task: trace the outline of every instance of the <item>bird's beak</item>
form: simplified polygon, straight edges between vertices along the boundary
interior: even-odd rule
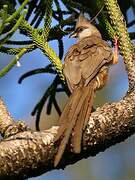
[[[69,36],[69,38],[76,38],[77,36],[77,34],[74,30]]]

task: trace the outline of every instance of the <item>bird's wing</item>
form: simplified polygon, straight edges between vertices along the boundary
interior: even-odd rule
[[[112,51],[110,47],[105,41],[100,38],[93,36],[91,37],[89,37],[85,38],[77,43],[77,44],[72,46],[69,50],[67,54],[66,54],[64,66],[64,73],[66,77],[70,89],[72,92],[75,88],[81,81],[83,79],[86,85],[92,80],[99,71],[103,65],[108,64],[112,61],[113,56]]]
[[[71,47],[67,53],[65,57],[63,69],[64,74],[66,78],[68,85],[69,88],[72,93],[73,90],[75,85],[76,87],[77,83],[78,85],[81,79],[81,71],[80,66],[78,62],[78,56],[80,55],[80,51],[78,51],[77,47],[78,45],[76,44],[72,46]]]

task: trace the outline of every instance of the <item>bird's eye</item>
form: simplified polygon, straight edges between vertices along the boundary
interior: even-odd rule
[[[83,27],[79,27],[77,30],[77,32],[79,32],[83,31],[84,28]]]
[[[82,31],[83,30],[82,26],[80,29],[79,27],[79,31]]]

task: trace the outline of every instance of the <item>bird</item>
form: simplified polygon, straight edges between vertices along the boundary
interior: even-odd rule
[[[58,165],[62,157],[66,147],[70,140],[72,147],[73,152],[77,154],[81,152],[81,147],[83,130],[85,130],[88,121],[90,117],[93,106],[95,95],[95,91],[103,88],[106,84],[108,80],[108,73],[110,65],[113,64],[113,59],[114,55],[113,54],[112,49],[104,39],[103,41],[101,34],[97,28],[91,23],[89,19],[87,19],[81,12],[76,23],[75,30],[70,34],[70,38],[77,38],[77,43],[71,46],[67,52],[64,59],[63,70],[64,75],[69,89],[71,94],[65,107],[60,117],[59,122],[60,126],[56,135],[54,139],[54,143],[58,145],[58,149],[54,158],[54,168]]]

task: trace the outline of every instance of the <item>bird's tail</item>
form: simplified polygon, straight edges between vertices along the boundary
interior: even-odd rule
[[[80,153],[81,149],[81,145],[82,133],[84,127],[85,127],[90,116],[91,111],[93,103],[94,93],[94,87],[91,83],[85,87],[80,87],[76,89],[70,97],[68,102],[65,107],[60,118],[60,127],[58,130],[58,132],[54,140],[54,142],[56,142],[60,143],[58,149],[57,153],[55,157],[54,166],[56,167],[58,164],[64,152],[66,146],[69,140],[71,133],[73,132],[71,139],[71,141],[73,145],[73,151],[76,153]]]

